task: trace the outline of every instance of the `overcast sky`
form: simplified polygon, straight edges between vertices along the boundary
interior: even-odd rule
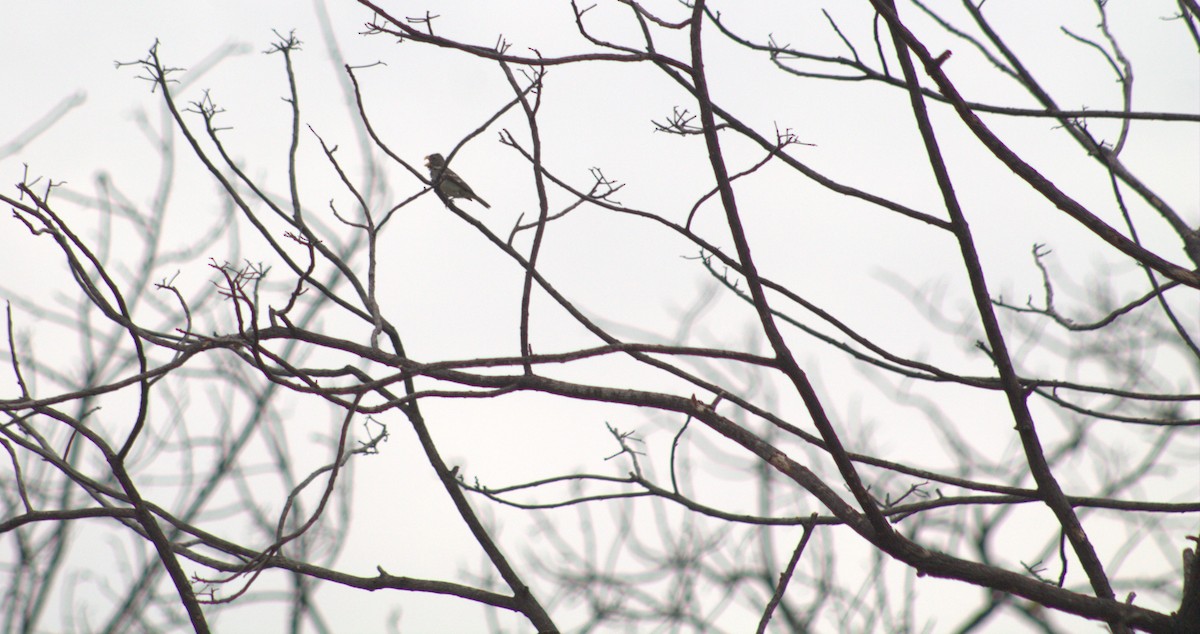
[[[6,3],[0,10],[0,63],[7,86],[0,116],[0,182],[12,185],[25,174],[61,181],[76,195],[95,196],[100,173],[136,207],[151,203],[162,177],[156,148],[143,129],[162,130],[161,101],[133,65],[156,43],[165,64],[186,69],[176,96],[190,102],[209,94],[223,109],[224,140],[249,174],[284,196],[290,114],[281,57],[261,53],[292,29],[305,45],[295,61],[304,123],[339,151],[355,182],[364,182],[356,117],[347,107],[342,71],[311,4],[280,1],[171,3],[146,1]],[[973,347],[978,325],[947,344],[944,324],[930,323],[926,298],[953,319],[973,315],[955,244],[932,230],[821,188],[773,165],[738,186],[761,268],[901,355],[925,356],[962,372],[989,373],[990,362]],[[586,190],[591,167],[627,185],[618,200],[681,222],[712,184],[699,140],[652,132],[678,106],[696,109],[685,93],[648,66],[601,64],[552,68],[545,83],[542,134],[550,168]],[[789,151],[830,177],[944,218],[903,94],[893,88],[792,80],[772,69],[765,57],[715,43],[709,62],[715,98],[765,133],[790,128],[804,144]],[[521,270],[428,195],[402,212],[381,244],[381,302],[420,361],[516,354]],[[687,242],[634,221],[582,208],[548,235],[541,267],[588,315],[628,338],[670,342],[679,331],[679,319],[712,285]],[[512,97],[501,69],[458,53],[360,34],[370,14],[351,2],[330,2],[330,25],[341,59],[357,67],[371,121],[392,149],[418,168],[425,154],[448,151]],[[572,471],[622,475],[605,423],[643,431],[649,452],[670,445],[671,426],[619,408],[513,396],[496,410],[489,403],[431,402],[428,411],[450,462],[496,486]],[[982,150],[943,107],[933,108],[995,293],[1020,302],[1041,292],[1041,279],[1028,254],[1034,242],[1052,245],[1054,272],[1078,284],[1109,275],[1119,289],[1141,289],[1135,265],[1047,205]],[[482,559],[440,491],[400,419],[381,456],[355,464],[355,523],[337,566],[353,574],[371,575],[379,564],[393,574],[448,579],[479,570]],[[1119,90],[1094,52],[1058,32],[1059,23],[1092,24],[1088,3],[1023,3],[997,18],[1065,107],[1119,108]],[[1200,62],[1184,37],[1162,37],[1172,2],[1145,9],[1129,1],[1110,3],[1126,54],[1138,61],[1136,109],[1181,112],[1200,110]],[[915,411],[895,409],[892,383],[863,379],[862,369],[810,338],[797,336],[794,345],[838,420],[871,427],[869,442],[905,457],[921,453],[936,430],[903,424]],[[431,2],[441,34],[488,46],[502,33],[516,53],[562,54],[583,49],[564,3],[530,1],[514,12],[495,2]],[[527,164],[496,139],[503,129],[528,142],[523,116],[513,110],[461,150],[453,166],[493,208],[464,205],[500,236],[537,213]],[[1124,156],[1195,225],[1200,222],[1200,132],[1194,124],[1138,123]],[[1034,153],[1039,168],[1112,224],[1121,226],[1106,181],[1049,120],[987,119],[1017,151]],[[466,629],[480,627],[481,611],[457,599],[348,591],[329,586],[318,595],[373,629],[400,610],[404,632],[448,631],[448,613]],[[10,218],[0,223],[0,287],[10,296],[54,298],[71,284],[59,256]],[[168,245],[183,246],[224,217],[216,188],[176,135],[175,191],[163,228]],[[747,35],[833,51],[838,45],[814,2],[726,8]],[[1031,107],[1034,102],[1000,79],[968,46],[941,34],[929,46],[954,50],[948,70],[971,99]],[[765,351],[747,307],[724,294],[687,334],[687,343]],[[309,213],[333,226],[327,206],[353,207],[310,132],[302,132],[302,191]],[[207,258],[271,259],[247,230],[239,251],[223,247],[192,261],[164,265],[154,280],[178,275],[179,287],[196,293],[214,280]],[[535,351],[548,352],[598,343],[540,297],[535,325]],[[420,182],[386,159],[372,199],[376,213],[420,190]],[[304,428],[305,419],[325,417],[297,405],[292,435],[297,455],[319,465],[328,459],[328,439]],[[269,627],[276,615],[250,605],[232,609],[216,624],[219,632],[249,632]],[[986,417],[973,439],[984,449],[1016,451],[1010,423]],[[602,3],[591,16],[600,34],[635,41],[620,8]],[[1148,220],[1142,238],[1171,260],[1184,264],[1177,240]],[[720,213],[711,202],[698,210],[695,226],[727,246]],[[848,7],[841,15],[848,37],[870,50],[870,22]],[[734,138],[725,146],[734,172],[760,159],[762,151]],[[8,145],[58,106],[69,109],[52,128],[21,147]],[[533,531],[516,521],[500,532],[505,544],[520,556]],[[972,417],[980,402],[950,398],[941,403],[948,413]],[[42,339],[47,358],[70,358],[74,344]],[[613,368],[600,362],[577,375],[604,382]],[[648,386],[675,390],[680,384],[647,374]],[[782,393],[780,410],[799,416],[795,397]],[[1103,137],[1116,131],[1110,122],[1096,122],[1092,131]],[[681,42],[666,39],[663,49],[682,55]],[[1030,354],[1029,369],[1053,362]],[[103,603],[96,603],[92,623],[103,622]],[[571,201],[555,190],[551,209]],[[1066,296],[1066,307],[1097,316]],[[940,468],[947,457],[930,455],[927,465]],[[23,329],[38,328],[18,310]],[[412,2],[396,12],[422,13]],[[528,232],[514,242],[528,249]]]

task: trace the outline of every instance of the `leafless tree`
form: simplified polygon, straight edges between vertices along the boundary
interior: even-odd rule
[[[183,70],[154,48],[121,69],[147,81],[164,119],[140,122],[160,154],[153,198],[143,205],[103,172],[91,193],[31,174],[1,198],[11,209],[4,245],[26,249],[48,292],[5,286],[10,390],[3,398],[3,631],[208,632],[260,605],[280,610],[290,631],[341,632],[356,617],[327,591],[455,598],[441,606],[482,605],[480,629],[530,631],[1070,631],[1091,619],[1115,631],[1200,632],[1200,433],[1200,206],[1195,187],[1157,174],[1169,161],[1195,166],[1200,113],[1169,103],[1154,87],[1200,60],[1200,8],[1190,0],[1116,8],[1100,0],[1061,19],[968,0],[957,6],[883,0],[827,7],[613,1],[512,14],[563,40],[478,42],[456,35],[472,18],[360,1],[367,37],[389,45],[386,64],[344,64],[343,87],[360,136],[336,142],[306,118],[297,34],[281,35],[267,52],[281,61],[291,118],[286,147],[243,147],[216,95],[194,87],[230,50]],[[396,125],[404,106],[372,99],[371,84],[395,81],[406,63],[436,49],[462,64],[437,68],[445,76],[483,65],[500,80],[473,97],[489,110],[476,121],[437,121],[460,139],[443,153],[449,165],[485,193],[461,160],[496,139],[516,205],[488,192],[492,211],[451,194]],[[443,521],[406,497],[420,482],[439,489],[483,561],[446,579],[390,568],[386,551],[431,548],[398,532],[364,548],[379,553],[373,572],[345,567],[344,551],[371,539],[353,531],[363,513],[394,512],[413,525]],[[443,316],[413,282],[455,265],[449,258],[396,260],[402,239],[422,240],[420,209],[454,221],[459,232],[436,240],[467,240],[490,257],[480,285],[437,289],[467,307]],[[472,471],[447,432],[466,417],[509,429],[512,443],[472,457],[536,469]],[[1128,31],[1144,27],[1196,55],[1173,68],[1141,67]],[[668,318],[648,323],[616,278],[623,276],[680,302]],[[423,313],[446,339],[497,320],[512,328],[463,354],[412,321]],[[401,445],[425,457],[383,488],[360,478],[363,468],[394,458]],[[675,95],[676,105],[629,130],[613,113],[639,112],[641,91]],[[3,150],[17,157],[73,100]],[[211,199],[177,192],[186,177],[216,186]],[[564,264],[573,249],[587,252],[589,276]],[[1109,84],[1081,92],[1074,79],[1107,74]],[[581,450],[603,469],[561,467]],[[591,156],[608,139],[627,160]],[[175,273],[203,271],[204,284],[181,284]],[[180,214],[189,218],[185,237],[166,230]],[[1044,241],[1024,241],[1029,224],[1044,226]],[[574,97],[591,105],[562,114],[559,104]],[[1134,67],[1152,86],[1135,92]]]

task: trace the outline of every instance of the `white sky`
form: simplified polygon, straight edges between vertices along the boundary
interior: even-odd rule
[[[304,117],[352,170],[360,166],[353,125],[311,5],[283,1],[178,3],[9,2],[0,7],[0,65],[8,88],[0,109],[0,147],[66,98],[81,95],[84,102],[31,144],[0,159],[0,183],[16,183],[25,169],[90,196],[102,170],[136,206],[150,203],[160,175],[155,151],[137,126],[140,113],[161,129],[160,101],[134,67],[114,68],[114,61],[135,61],[156,41],[166,64],[191,69],[225,46],[241,51],[181,89],[180,102],[198,99],[205,88],[225,110],[223,139],[248,172],[282,195],[290,118],[280,56],[259,53],[292,28],[306,46],[295,58]],[[761,270],[891,349],[967,372],[986,373],[991,365],[971,347],[979,328],[952,340],[929,323],[910,291],[942,296],[947,314],[972,316],[956,249],[949,236],[827,191],[771,165],[737,190]],[[650,131],[677,105],[696,107],[649,66],[603,64],[550,70],[541,125],[547,165],[585,189],[591,166],[626,184],[617,200],[679,220],[711,185],[699,138],[684,139]],[[714,43],[709,59],[715,98],[767,134],[778,124],[811,145],[790,150],[829,177],[943,217],[902,93],[861,84],[804,81],[773,74],[764,58]],[[428,196],[406,210],[383,237],[380,300],[417,360],[516,354],[521,270]],[[425,408],[449,462],[495,487],[575,470],[620,475],[628,467],[603,460],[616,451],[603,424],[642,431],[657,466],[664,465],[675,423],[620,408],[516,396],[498,402],[432,402]],[[648,332],[670,340],[679,317],[709,284],[689,245],[662,230],[586,208],[551,228],[541,267],[580,307],[618,334]],[[359,34],[368,15],[351,3],[330,3],[333,30],[348,64],[386,64],[358,71],[373,124],[392,148],[414,164],[433,151],[445,153],[512,95],[498,67],[456,53]],[[992,292],[1018,302],[1042,290],[1028,252],[1034,242],[1051,244],[1055,272],[1080,284],[1109,273],[1129,299],[1145,284],[1131,262],[1046,205],[984,152],[943,107],[934,107],[939,130],[988,271]],[[366,576],[379,564],[393,574],[459,580],[481,562],[398,416],[382,455],[356,463],[354,527],[337,567]],[[819,342],[797,335],[791,340],[840,425],[874,427],[856,441],[923,466],[944,467],[945,456],[927,454],[934,435],[915,408],[895,408],[894,381],[875,383]],[[992,2],[997,19],[1065,107],[1117,108],[1119,89],[1092,53],[1056,30],[1066,20],[1082,29],[1095,22],[1086,3]],[[1200,110],[1200,64],[1177,24],[1162,21],[1174,4],[1113,1],[1113,22],[1137,71],[1137,109],[1188,112]],[[439,33],[490,46],[501,32],[519,54],[529,46],[553,56],[582,48],[563,2],[526,2],[515,12],[497,3],[433,2]],[[494,208],[470,208],[500,235],[537,212],[526,164],[495,139],[502,128],[528,139],[523,118],[515,110],[461,151],[453,165]],[[1137,123],[1124,157],[1195,226],[1200,222],[1200,127],[1186,124]],[[382,631],[384,615],[400,609],[404,633],[481,629],[480,611],[459,600],[328,588],[319,591],[331,614],[354,614],[353,631]],[[1106,183],[1050,121],[988,118],[987,122],[1071,194],[1120,227]],[[0,223],[0,288],[53,305],[70,280],[47,242],[35,240],[14,219]],[[744,34],[841,54],[815,2],[724,6]],[[185,245],[221,218],[220,199],[192,156],[180,146],[176,190],[163,228],[168,244]],[[953,49],[948,72],[970,98],[1031,106],[962,43],[941,35],[930,38],[930,49]],[[697,325],[688,343],[765,349],[745,307],[725,296]],[[978,423],[978,450],[1020,454],[1002,407],[949,396],[940,403],[947,412]],[[311,135],[303,132],[302,189],[309,214],[327,214],[329,200],[352,210]],[[329,458],[325,413],[297,404],[284,426],[298,456],[317,465]],[[535,351],[546,352],[596,344],[541,297],[534,325]],[[215,623],[220,632],[269,631],[278,613],[251,603],[232,610]],[[223,250],[158,272],[155,281],[178,273],[181,290],[196,292],[214,279],[204,260],[230,257]],[[1140,208],[1142,238],[1170,260],[1185,263],[1177,242]],[[400,167],[384,163],[389,193],[376,198],[376,212],[420,189]],[[591,16],[606,36],[633,42],[622,8],[602,3]],[[628,384],[628,365],[596,363],[562,375]],[[74,355],[74,341],[62,347],[17,309],[19,328],[32,333],[46,357]],[[838,18],[862,54],[872,56],[868,26],[848,8]],[[514,519],[500,534],[515,557],[537,546],[524,524]],[[732,172],[760,159],[761,151],[731,136],[724,138]],[[702,206],[695,223],[717,244],[727,244],[718,206]],[[239,259],[270,259],[245,226]],[[794,396],[778,394],[779,412],[806,423]],[[650,389],[682,389],[677,383],[643,372]],[[424,10],[409,2],[386,5],[407,16]],[[1054,367],[1051,359],[1030,355],[1024,368]],[[707,497],[737,503],[735,485]],[[104,623],[104,603],[93,603],[89,623]],[[1096,122],[1093,129],[1111,135],[1112,124]],[[1097,313],[1065,299],[1065,309]],[[928,591],[951,592],[931,580]],[[555,192],[552,207],[570,200]]]

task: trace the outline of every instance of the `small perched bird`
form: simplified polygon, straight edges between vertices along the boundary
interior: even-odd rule
[[[463,198],[476,201],[485,207],[490,209],[490,205],[476,194],[466,182],[453,171],[447,168],[444,157],[440,154],[435,153],[426,157],[425,164],[430,171],[431,178],[440,193],[448,198]]]

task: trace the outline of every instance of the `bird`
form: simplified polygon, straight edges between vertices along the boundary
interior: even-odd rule
[[[476,201],[486,208],[490,209],[490,205],[475,193],[463,179],[452,170],[448,169],[444,158],[441,154],[435,153],[426,157],[425,164],[430,171],[432,181],[442,195],[448,198],[463,198]]]

